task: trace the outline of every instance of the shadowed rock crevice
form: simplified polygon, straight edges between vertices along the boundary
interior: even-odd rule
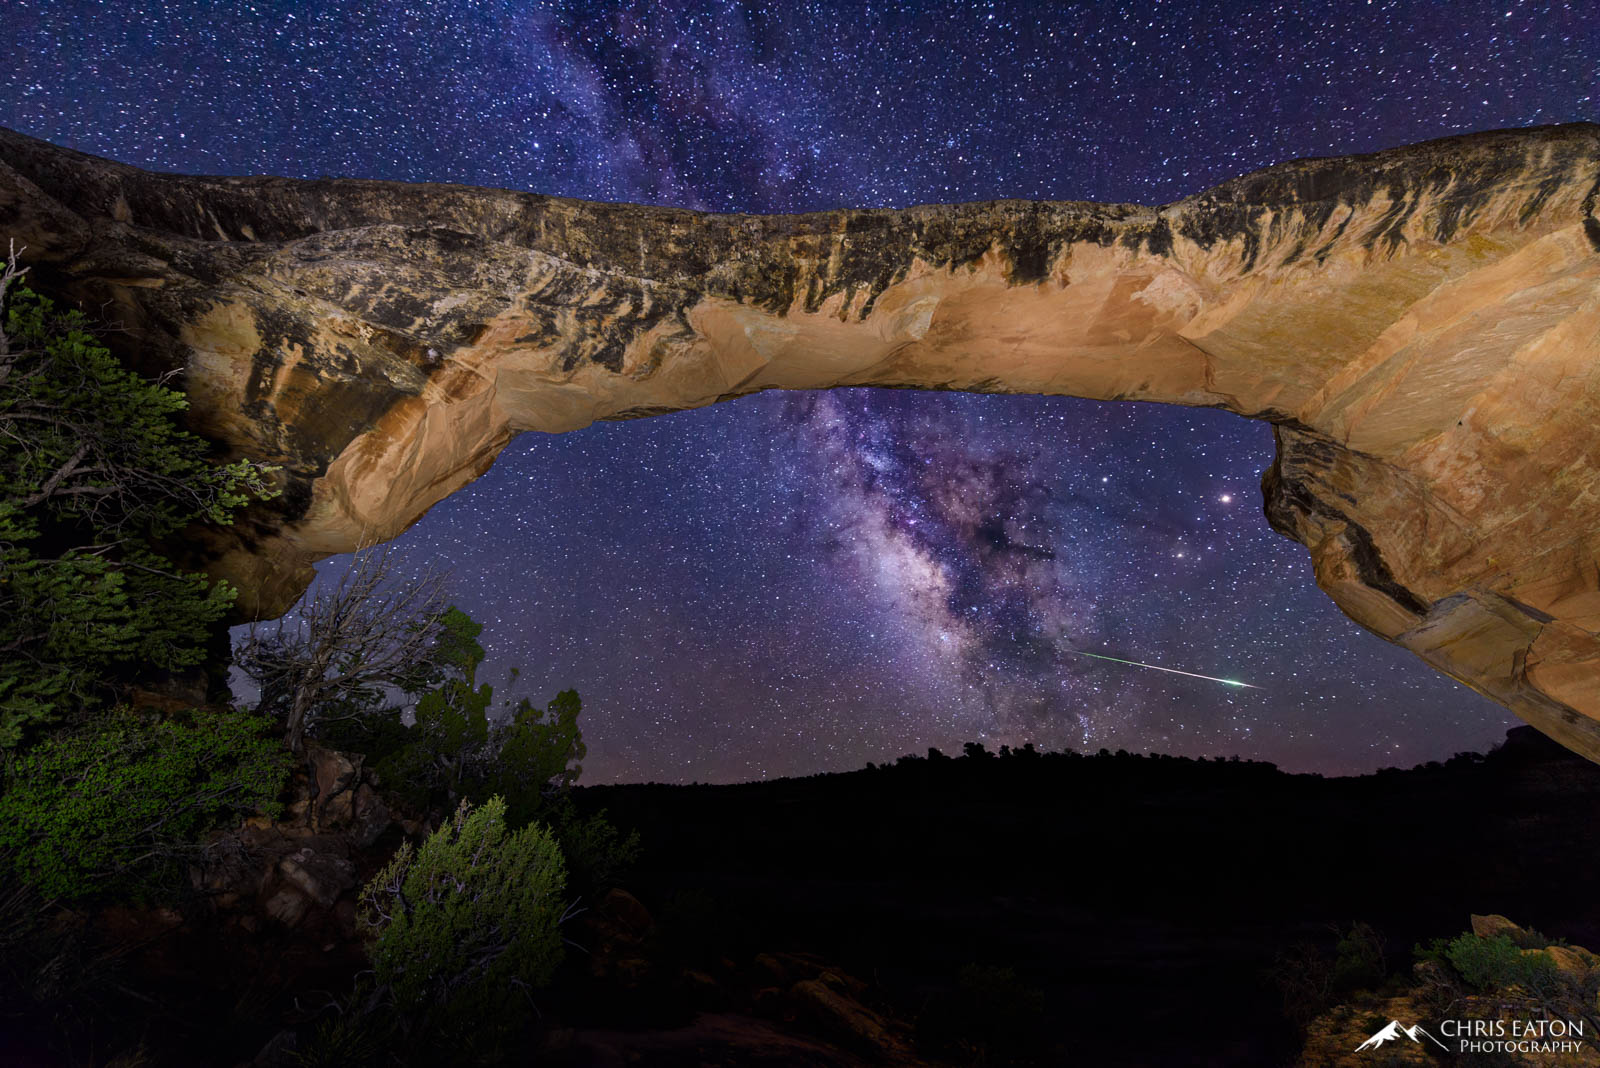
[[[0,131],[0,235],[25,243],[38,280],[116,326],[112,340],[145,370],[182,369],[194,426],[228,452],[281,464],[286,494],[195,550],[210,569],[240,585],[246,612],[272,616],[293,603],[319,557],[400,533],[443,497],[483,473],[513,435],[680,410],[762,390],[868,386],[1050,394],[1219,407],[1276,424],[1277,455],[1263,482],[1268,522],[1309,547],[1319,585],[1353,618],[1591,757],[1600,758],[1600,271],[1600,126],[1580,125],[1469,135],[1366,156],[1285,163],[1164,207],[1013,201],[766,217],[715,215],[455,186],[156,175]]]

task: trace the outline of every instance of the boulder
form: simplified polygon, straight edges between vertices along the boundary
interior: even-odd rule
[[[293,855],[282,859],[277,866],[278,875],[324,908],[332,908],[344,892],[353,888],[356,882],[354,864],[342,857],[316,852],[309,848],[303,848]]]
[[[1524,952],[1536,952],[1542,954],[1552,961],[1557,971],[1575,982],[1582,983],[1588,976],[1593,966],[1586,957],[1591,955],[1579,952],[1573,948],[1553,945],[1540,950],[1529,950]]]
[[[752,969],[758,978],[775,986],[786,989],[794,983],[795,979],[784,965],[772,954],[764,953],[754,956],[752,963]]]
[[[262,908],[266,914],[287,928],[295,928],[302,922],[310,906],[310,900],[305,893],[293,886],[286,886],[267,899]]]
[[[628,892],[619,888],[614,888],[607,891],[596,907],[599,912],[614,922],[620,925],[635,937],[643,937],[653,927],[653,918],[644,905]]]
[[[862,1051],[892,1059],[910,1054],[910,1044],[892,1029],[882,1016],[863,1005],[852,996],[820,980],[802,980],[792,987],[789,995],[798,1012],[813,1023],[825,1037]]]
[[[1526,944],[1528,937],[1527,932],[1507,918],[1498,914],[1482,915],[1472,914],[1470,918],[1470,926],[1474,935],[1487,939],[1502,936],[1507,937],[1520,946]]]
[[[393,822],[390,811],[371,784],[363,782],[353,794],[352,815],[352,840],[358,848],[368,848],[376,843]]]

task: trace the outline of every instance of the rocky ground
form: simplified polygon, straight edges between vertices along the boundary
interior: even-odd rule
[[[1452,1064],[1537,1068],[1600,1065],[1600,1006],[1595,995],[1600,988],[1600,957],[1583,946],[1543,945],[1544,939],[1499,915],[1471,916],[1472,935],[1483,940],[1503,936],[1517,944],[1521,955],[1546,960],[1554,982],[1538,987],[1502,981],[1487,989],[1476,989],[1446,964],[1433,960],[1417,961],[1410,976],[1399,977],[1380,990],[1362,990],[1318,1016],[1308,1026],[1301,1068],[1333,1068],[1348,1064],[1397,1065]],[[1531,1039],[1509,1034],[1510,1048],[1462,1050],[1461,1040],[1441,1025],[1444,1020],[1481,1021],[1531,1033]],[[1402,1034],[1374,1046],[1372,1037],[1392,1020],[1407,1028],[1419,1022],[1440,1040]]]

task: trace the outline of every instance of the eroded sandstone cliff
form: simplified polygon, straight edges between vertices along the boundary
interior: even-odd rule
[[[772,217],[716,215],[455,186],[156,175],[0,130],[0,239],[16,238],[45,287],[84,304],[116,327],[115,343],[149,370],[182,368],[195,426],[231,452],[282,464],[285,496],[199,551],[209,568],[239,584],[246,612],[272,616],[294,602],[319,557],[397,535],[443,497],[485,471],[512,435],[678,410],[766,389],[870,385],[1049,394],[1220,407],[1274,424],[1278,453],[1263,483],[1268,521],[1310,548],[1319,584],[1353,619],[1489,696],[1572,748],[1600,760],[1600,126],[1577,125],[1457,137],[1366,156],[1285,163],[1165,207],[1015,201]]]

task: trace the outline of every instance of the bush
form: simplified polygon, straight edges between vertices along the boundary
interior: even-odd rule
[[[636,830],[624,835],[607,819],[605,810],[580,818],[569,803],[558,810],[553,826],[575,888],[586,894],[609,888],[635,863],[641,850],[640,836]]]
[[[347,996],[328,1005],[314,1024],[299,1031],[295,1048],[288,1054],[287,1061],[298,1068],[353,1068],[366,1065],[391,1065],[404,1062],[398,1032],[398,1020],[390,1007],[384,1004],[369,980],[361,980]]]
[[[47,737],[11,762],[4,793],[0,795],[0,856],[9,855],[16,876],[47,898],[71,900],[114,888],[147,892],[172,873],[174,862],[197,851],[202,834],[245,813],[278,814],[278,795],[288,775],[288,757],[279,742],[265,733],[263,718],[235,711],[194,711],[183,717],[153,720],[122,710],[80,729]]]
[[[405,693],[413,702],[414,723],[407,728],[400,719],[400,707],[381,708],[332,731],[319,726],[319,737],[349,739],[372,757],[377,771],[397,800],[414,811],[449,810],[463,799],[478,804],[495,795],[503,801],[511,827],[520,827],[538,820],[553,822],[565,807],[567,791],[579,776],[586,751],[577,721],[583,706],[576,691],[562,691],[543,709],[526,699],[503,703],[498,715],[493,713],[493,686],[475,682],[486,652],[476,640],[483,627],[452,606],[439,615],[435,643],[415,672],[418,681]]]
[[[532,990],[547,984],[563,952],[559,929],[566,872],[560,850],[548,830],[536,825],[508,832],[504,801],[496,796],[477,808],[464,800],[453,817],[414,851],[408,842],[363,890],[363,917],[375,930],[370,950],[376,983],[387,990],[400,1018],[434,1039],[491,1044],[514,1032],[527,1019]]]
[[[1332,994],[1332,964],[1317,946],[1309,942],[1300,942],[1279,953],[1267,975],[1280,992],[1285,1017],[1298,1028],[1303,1030],[1307,1024],[1327,1008]]]
[[[271,497],[270,469],[245,461],[222,465],[211,462],[208,443],[180,428],[176,417],[188,404],[183,394],[137,377],[94,338],[82,314],[58,311],[48,299],[16,286],[23,274],[14,260],[0,266],[0,750],[17,746],[28,730],[101,703],[116,683],[155,670],[184,670],[204,663],[208,639],[233,602],[233,589],[176,567],[162,552],[162,543],[193,522],[225,523],[248,499]]]
[[[1463,934],[1444,944],[1440,954],[1468,986],[1479,991],[1489,991],[1519,985],[1533,992],[1541,992],[1552,988],[1558,979],[1553,960],[1541,953],[1526,953],[1506,934],[1484,939],[1472,934]]]
[[[391,546],[360,548],[336,582],[320,585],[273,625],[254,624],[234,647],[233,666],[254,684],[258,694],[256,710],[283,719],[289,749],[301,754],[307,734],[322,736],[323,727],[347,725],[400,710],[390,704],[396,691],[408,695],[430,684],[453,666],[447,660],[454,648],[454,635],[446,625],[443,576],[431,571],[408,578],[397,573]],[[453,618],[467,620],[458,611]]]
[[[1342,931],[1336,944],[1329,985],[1334,993],[1344,993],[1359,989],[1374,989],[1382,984],[1387,974],[1383,940],[1374,928],[1364,922],[1354,922],[1348,930]]]

